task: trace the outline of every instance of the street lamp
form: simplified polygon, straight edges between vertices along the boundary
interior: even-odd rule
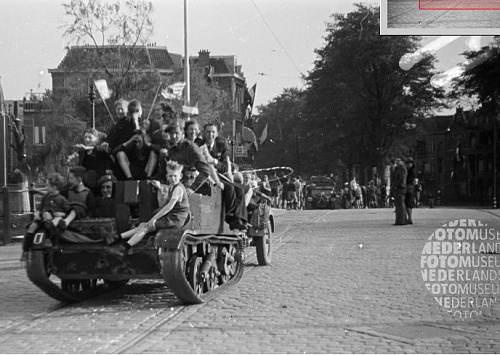
[[[497,142],[498,137],[497,130],[497,122],[500,118],[500,112],[498,112],[494,118],[493,121],[493,184],[492,182],[493,188],[493,195],[492,208],[495,209],[497,208],[497,202],[496,200],[497,194]]]
[[[95,128],[95,104],[96,94],[94,90],[94,86],[93,83],[91,83],[88,97],[90,101],[91,105],[91,126],[94,130]]]

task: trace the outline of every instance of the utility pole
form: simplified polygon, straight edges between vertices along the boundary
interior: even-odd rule
[[[94,90],[94,86],[93,81],[90,84],[89,89],[89,93],[88,97],[90,101],[91,105],[91,128],[95,129],[95,104],[96,94]]]
[[[497,142],[498,138],[497,129],[497,121],[500,117],[500,112],[496,112],[496,113],[493,118],[493,143],[494,141],[493,148],[493,180],[492,184],[493,190],[493,195],[492,208],[495,209],[497,208]]]
[[[185,106],[190,106],[190,74],[188,46],[188,19],[187,0],[184,0],[184,54],[185,58],[184,67],[184,73],[186,85],[185,88]]]

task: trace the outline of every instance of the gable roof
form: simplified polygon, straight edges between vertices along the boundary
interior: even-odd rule
[[[148,69],[171,70],[177,67],[176,63],[168,51],[166,47],[142,46],[110,46],[101,47],[101,54],[108,57],[107,63],[111,69],[118,68],[120,61],[128,56],[134,56],[134,67],[137,69]],[[59,65],[57,69],[64,70],[76,69],[80,65],[85,65],[88,70],[89,63],[95,63],[95,69],[100,68],[98,59],[99,53],[96,47],[92,46],[71,46],[67,53]]]

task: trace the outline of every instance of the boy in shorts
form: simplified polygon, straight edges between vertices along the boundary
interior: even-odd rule
[[[117,256],[122,257],[127,254],[130,248],[140,242],[146,234],[156,231],[160,229],[182,228],[189,214],[189,202],[187,192],[181,181],[183,166],[175,161],[167,161],[166,168],[168,185],[164,185],[157,181],[152,181],[153,185],[159,189],[157,195],[159,207],[157,211],[149,221],[141,223],[138,227],[123,233],[118,236],[118,240],[129,239],[125,244],[119,244],[115,246],[106,247],[107,251]]]

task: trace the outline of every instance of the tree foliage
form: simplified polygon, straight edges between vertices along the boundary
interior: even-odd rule
[[[84,72],[87,77],[89,68],[94,70],[93,76],[106,79],[109,87],[113,90],[115,99],[132,94],[136,96],[152,96],[151,90],[154,94],[151,83],[159,83],[161,79],[154,67],[148,67],[149,71],[144,70],[149,60],[144,46],[149,40],[153,33],[153,24],[151,18],[153,7],[151,2],[142,0],[112,1],[88,0],[70,0],[69,4],[63,4],[65,15],[69,21],[62,27],[65,29],[64,36],[70,40],[68,47],[68,54],[61,65],[62,69],[69,69],[75,73]],[[70,51],[71,44],[76,45],[86,44],[89,48]]]
[[[483,108],[488,107],[492,110],[500,110],[500,36],[495,36],[493,43],[484,47],[477,51],[469,51],[464,53],[469,64],[463,68],[464,70],[461,76],[456,79],[453,84],[455,96],[464,96],[475,97],[483,104]]]
[[[420,36],[379,36],[379,7],[357,4],[355,11],[347,14],[334,14],[332,22],[327,25],[324,47],[316,50],[317,56],[313,69],[308,73],[305,106],[303,114],[308,131],[308,144],[311,156],[310,163],[314,166],[322,166],[331,161],[340,160],[348,165],[359,164],[369,167],[382,165],[384,158],[391,156],[400,144],[407,147],[411,144],[411,133],[406,128],[410,124],[415,124],[422,120],[435,108],[441,104],[439,99],[443,97],[443,91],[430,86],[430,79],[435,74],[433,65],[435,57],[428,55],[406,72],[399,67],[400,59],[407,53],[414,53],[420,46]]]
[[[256,108],[259,111],[258,120],[254,127],[259,137],[267,124],[267,139],[260,147],[256,159],[257,166],[262,168],[274,166],[291,166],[297,173],[299,170],[301,158],[300,145],[297,150],[298,134],[303,140],[302,122],[302,114],[304,103],[304,92],[296,88],[285,88],[282,93],[266,105],[260,105]]]

